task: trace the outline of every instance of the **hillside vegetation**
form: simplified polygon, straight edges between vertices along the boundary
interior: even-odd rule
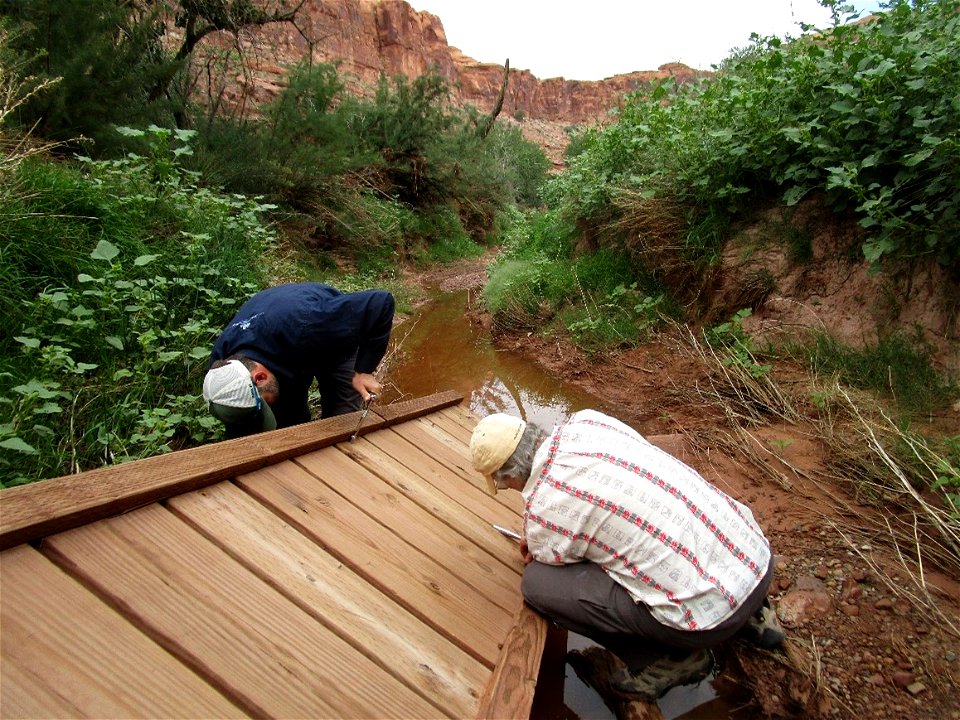
[[[8,290],[4,303],[0,484],[8,486],[211,441],[221,432],[203,409],[198,393],[209,347],[223,323],[254,289],[284,280],[323,279],[345,289],[386,285],[405,298],[397,269],[404,263],[428,263],[481,254],[488,245],[502,246],[484,295],[497,329],[560,332],[591,352],[644,342],[669,323],[704,320],[696,302],[736,223],[761,206],[819,196],[827,210],[860,224],[863,242],[851,250],[883,272],[888,262],[910,257],[960,274],[960,57],[957,1],[894,1],[875,22],[841,26],[842,8],[834,2],[838,26],[797,40],[761,38],[723,63],[713,78],[694,85],[664,85],[626,98],[616,124],[574,132],[564,172],[547,178],[548,160],[509,123],[452,106],[442,78],[383,78],[371,98],[348,95],[334,65],[305,65],[292,70],[289,83],[272,102],[254,112],[208,97],[195,102],[191,49],[162,43],[164,18],[154,3],[98,1],[99,14],[54,0],[27,3],[3,2],[0,84],[3,88],[0,265]],[[736,316],[710,319],[703,338],[730,365],[762,379],[779,356],[807,358],[813,368],[896,397],[901,427],[955,398],[956,379],[935,374],[925,347],[898,336],[875,348],[852,351],[824,337],[800,348],[760,348],[743,329],[746,306]],[[956,516],[960,501],[960,439],[935,436],[916,476]],[[211,2],[180,3],[180,25],[234,31],[270,20],[244,1]],[[931,393],[919,398],[890,383],[890,367],[906,364]],[[785,232],[779,239],[802,262],[805,240]],[[225,78],[241,59],[227,55],[219,69]]]

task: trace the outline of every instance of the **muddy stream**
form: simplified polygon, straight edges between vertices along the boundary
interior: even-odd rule
[[[548,428],[584,408],[593,408],[616,415],[616,411],[597,398],[567,384],[519,354],[495,349],[485,328],[469,320],[467,310],[474,290],[447,292],[433,290],[428,301],[417,309],[412,316],[395,327],[392,353],[388,360],[384,383],[383,401],[388,403],[450,390],[460,391],[472,412],[480,418],[494,412],[509,412]],[[708,680],[697,685],[672,689],[658,702],[665,719],[681,719],[731,717],[728,703],[717,696]],[[567,663],[565,667],[563,703],[571,713],[565,718],[614,719],[613,715],[595,692],[583,683]],[[593,644],[589,639],[570,633],[567,649],[583,648]]]

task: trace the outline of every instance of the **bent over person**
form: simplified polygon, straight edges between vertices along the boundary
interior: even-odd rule
[[[472,435],[470,446],[474,466],[495,488],[519,490],[525,503],[520,548],[526,564],[521,586],[525,600],[539,612],[567,629],[590,638],[620,658],[625,666],[611,677],[611,685],[621,693],[636,693],[652,701],[672,687],[704,679],[713,667],[711,648],[741,631],[763,647],[774,647],[783,642],[783,633],[765,597],[773,575],[773,556],[768,542],[749,509],[707,482],[696,471],[652,444],[626,424],[593,410],[582,410],[546,434],[539,427],[501,412],[481,419]]]
[[[390,293],[380,290],[345,293],[319,282],[285,284],[264,290],[251,297],[225,327],[213,347],[209,368],[203,383],[203,396],[213,414],[225,424],[228,438],[309,422],[308,391],[315,378],[319,386],[322,418],[354,411],[382,388],[373,374],[387,351],[396,303]]]

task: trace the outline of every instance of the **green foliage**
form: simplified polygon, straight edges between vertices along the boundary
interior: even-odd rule
[[[205,123],[199,136],[196,159],[192,163],[209,181],[237,192],[260,195],[302,211],[309,211],[318,206],[333,204],[342,192],[333,186],[337,177],[376,162],[374,155],[356,155],[354,131],[350,127],[353,110],[335,66],[303,64],[291,70],[288,84],[277,97],[263,108],[263,119],[257,122],[235,117],[215,116]]]
[[[507,191],[508,197],[513,201],[522,205],[533,207],[540,203],[540,192],[547,179],[547,174],[551,167],[551,163],[541,148],[533,143],[524,139],[519,128],[511,124],[497,123],[489,137],[483,153],[495,159],[496,163],[494,170],[499,176]]]
[[[650,332],[660,323],[664,295],[654,297],[640,293],[636,282],[628,286],[618,285],[604,295],[599,303],[587,303],[571,308],[564,313],[564,324],[578,345],[589,352],[608,349],[616,347],[633,345],[647,338]]]
[[[5,371],[0,378],[0,402],[5,406],[0,431],[0,487],[149,455],[216,437],[222,431],[199,402],[198,389],[214,338],[240,302],[261,286],[274,235],[259,219],[270,207],[253,199],[217,194],[197,184],[197,178],[178,167],[177,158],[189,152],[190,134],[151,128],[148,132],[126,129],[150,148],[149,155],[132,155],[119,161],[81,161],[82,173],[68,164],[21,164],[18,180],[25,192],[15,198],[0,200],[3,234],[0,249],[0,276],[22,291],[8,306],[2,348]]]
[[[484,292],[484,303],[500,327],[542,331],[556,318],[584,350],[595,351],[637,342],[658,323],[665,306],[665,298],[636,279],[630,261],[624,254],[605,249],[592,253],[574,254],[574,229],[558,211],[535,212],[514,210],[502,219],[501,236],[503,251],[490,270],[490,278]]]
[[[56,87],[32,98],[17,114],[20,125],[50,139],[70,142],[83,138],[92,139],[101,151],[115,144],[114,124],[170,123],[175,106],[154,90],[159,78],[171,72],[178,62],[162,57],[157,11],[110,0],[89,0],[85,2],[61,2],[57,0],[1,0],[0,11],[19,31],[13,48],[35,57],[23,72],[45,80],[60,79]]]
[[[498,212],[513,202],[535,202],[550,163],[539,148],[522,138],[517,128],[498,123],[484,139],[476,130],[480,120],[474,110],[459,110],[450,105],[448,85],[440,76],[428,74],[411,81],[403,77],[381,78],[374,98],[362,99],[346,95],[334,65],[302,65],[292,72],[289,86],[265,109],[263,122],[224,117],[212,118],[201,133],[197,157],[190,162],[206,176],[234,191],[261,194],[312,219],[318,224],[314,234],[322,248],[355,254],[360,262],[387,266],[398,257],[435,253],[449,257],[451,243],[462,243],[464,230],[474,241],[483,239]],[[453,253],[460,255],[478,252],[463,245]],[[446,215],[452,207],[460,219],[455,224]]]
[[[760,379],[767,375],[772,369],[771,364],[761,364],[756,357],[756,347],[752,337],[743,329],[743,321],[753,313],[748,307],[736,312],[730,320],[719,324],[705,332],[705,338],[712,347],[722,353],[722,361],[724,365],[745,370],[755,379]]]
[[[853,211],[870,235],[862,250],[871,263],[885,256],[934,255],[947,265],[960,259],[960,134],[960,20],[956,0],[897,0],[874,22],[843,26],[787,43],[777,38],[755,38],[753,46],[726,61],[712,79],[684,86],[668,80],[649,92],[628,96],[616,124],[602,131],[590,131],[578,136],[567,172],[554,178],[544,192],[552,204],[583,220],[604,218],[619,190],[628,189],[650,196],[671,197],[694,209],[689,221],[696,224],[698,212],[736,213],[778,194],[790,205],[814,190],[823,193],[838,211]],[[825,2],[839,11],[839,3]]]
[[[784,349],[787,354],[802,360],[818,375],[836,376],[847,385],[862,389],[868,389],[893,399],[904,413],[923,413],[943,406],[945,401],[958,395],[958,387],[952,387],[939,377],[933,367],[929,351],[922,345],[899,335],[883,338],[878,343],[858,349],[844,345],[828,335],[819,334],[812,343],[792,345]]]
[[[935,479],[931,484],[931,490],[942,492],[951,510],[951,516],[954,521],[960,522],[960,436],[944,437],[937,447],[930,453],[932,469]]]

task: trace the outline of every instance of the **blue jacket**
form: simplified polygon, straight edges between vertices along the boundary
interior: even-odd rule
[[[257,293],[244,304],[224,329],[213,347],[210,363],[240,353],[266,366],[278,378],[281,400],[272,407],[280,428],[310,420],[307,397],[312,378],[323,375],[355,354],[355,372],[373,373],[385,354],[390,337],[395,306],[393,297],[389,292],[378,290],[344,293],[322,283],[297,283],[277,286]]]

